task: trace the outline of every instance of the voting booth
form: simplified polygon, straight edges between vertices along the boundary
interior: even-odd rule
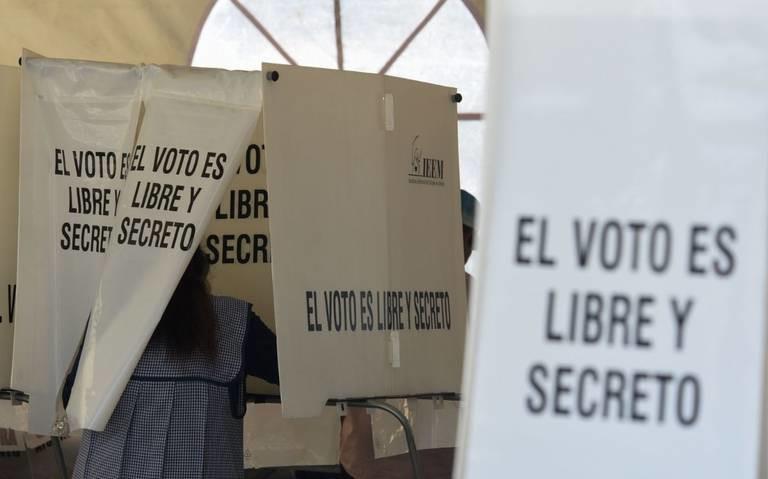
[[[768,122],[766,6],[749,1],[584,2],[494,1],[493,5],[490,132],[486,178],[487,198],[481,217],[481,271],[468,344],[465,380],[467,407],[462,423],[461,452],[454,474],[460,478],[492,477],[503,470],[522,477],[646,478],[651,477],[764,478],[766,238]]]
[[[263,68],[277,80],[264,84],[265,141],[269,148],[270,222],[275,305],[283,411],[287,417],[314,417],[328,399],[388,397],[459,392],[464,334],[466,300],[463,270],[456,123],[455,89],[377,75],[265,64]]]
[[[22,86],[6,100],[18,108],[6,120],[16,128],[3,128],[3,179],[12,200],[18,190],[18,270],[7,264],[8,305],[0,313],[0,339],[16,346],[0,357],[1,389],[12,388],[12,401],[0,400],[1,426],[55,437],[83,428],[103,430],[195,247],[202,247],[213,267],[209,278],[213,293],[243,298],[277,335],[281,388],[249,381],[248,394],[279,398],[280,404],[251,404],[246,422],[246,463],[253,466],[328,465],[338,461],[339,410],[371,398],[455,395],[460,389],[466,306],[462,249],[456,121],[456,89],[390,77],[268,64],[259,72],[237,72],[209,69],[48,59],[25,52],[21,72],[11,67],[1,79]],[[63,384],[79,355],[77,374],[66,410],[62,402]],[[17,208],[13,201],[2,204],[5,225],[15,221]],[[283,438],[283,449],[264,447],[264,437]],[[16,235],[6,235],[10,244],[0,246],[14,251]]]
[[[19,123],[19,73],[17,68],[9,67],[0,67],[0,194],[3,198],[0,202],[0,220],[9,234],[0,235],[0,389],[7,388],[10,384],[13,345],[16,274],[16,234],[18,202],[18,145]],[[23,434],[13,430],[25,428],[25,415],[20,411],[16,411],[9,401],[0,401],[0,452],[15,452],[23,449]]]

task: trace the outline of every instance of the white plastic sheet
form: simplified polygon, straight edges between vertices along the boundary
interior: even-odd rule
[[[140,102],[139,87],[141,71],[135,66],[26,57],[22,69],[21,143],[20,147],[19,248],[15,345],[13,362],[12,387],[30,394],[29,431],[49,435],[57,415],[57,400],[63,380],[75,353],[97,291],[95,287],[101,274],[110,233],[115,217],[118,194],[124,181],[126,160],[133,143]]]
[[[487,175],[481,222],[481,266],[465,365],[466,414],[462,420],[463,450],[454,475],[459,478],[518,477],[591,479],[677,477],[753,479],[766,476],[760,467],[765,460],[765,355],[768,158],[768,5],[754,0],[573,1],[499,0],[492,3],[492,52]]]
[[[203,236],[210,220],[241,160],[241,153],[253,133],[261,106],[261,78],[258,72],[229,72],[214,70],[148,66],[145,71],[144,98],[144,113],[122,199],[118,207],[116,227],[98,288],[84,345],[82,357],[68,410],[70,427],[102,430],[109,419],[189,259]],[[167,188],[173,192],[166,203],[160,199]]]

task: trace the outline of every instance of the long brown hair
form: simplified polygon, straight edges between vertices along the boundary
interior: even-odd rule
[[[190,355],[193,351],[198,350],[209,356],[214,356],[216,348],[216,325],[207,276],[210,268],[208,259],[199,247],[193,255],[171,298],[152,338],[163,339],[173,352],[183,355]]]

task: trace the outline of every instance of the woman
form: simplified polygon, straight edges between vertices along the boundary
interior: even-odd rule
[[[207,280],[209,265],[204,253],[198,249],[193,256],[104,431],[84,431],[73,478],[166,478],[243,478],[243,417],[245,413],[245,374],[254,375],[274,384],[278,383],[276,343],[274,334],[251,312],[249,304],[238,299],[210,296]],[[74,380],[74,372],[67,382],[65,400]]]

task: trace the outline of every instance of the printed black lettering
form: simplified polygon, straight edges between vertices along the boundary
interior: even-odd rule
[[[219,241],[219,237],[215,235],[209,235],[206,240],[206,244],[208,251],[208,259],[211,264],[215,264],[219,262],[219,253],[218,249]]]
[[[69,173],[66,169],[64,150],[56,148],[54,152],[54,175],[63,176],[69,176]]]
[[[246,172],[249,174],[257,174],[261,167],[261,149],[260,145],[250,144],[246,151],[245,162]]]
[[[307,318],[307,330],[311,332],[311,331],[315,331],[314,324],[312,318],[314,314],[313,304],[312,303],[313,295],[311,291],[306,291],[306,296]]]
[[[546,393],[540,382],[547,380],[547,369],[543,364],[537,363],[532,366],[529,370],[529,375],[528,375],[530,384],[536,393],[535,397],[528,396],[526,399],[527,410],[534,414],[540,414],[545,410],[547,402],[546,401]]]
[[[684,330],[685,324],[689,317],[693,307],[694,302],[693,298],[687,299],[685,306],[681,308],[677,298],[671,298],[671,305],[676,327],[676,346],[677,350],[682,350],[684,345]]]
[[[645,229],[647,225],[643,222],[629,222],[627,226],[630,232],[631,252],[631,269],[634,271],[638,270],[640,257],[641,234]]]
[[[524,254],[523,249],[526,244],[533,242],[533,237],[529,234],[525,232],[525,229],[534,222],[534,218],[530,216],[523,216],[518,219],[516,252],[516,260],[517,264],[531,264],[532,261],[529,255]]]
[[[617,220],[610,220],[603,226],[602,231],[600,245],[600,254],[601,264],[603,268],[609,271],[615,270],[619,266],[623,252],[623,237],[621,227]]]
[[[595,344],[600,340],[602,333],[602,325],[601,318],[603,307],[603,301],[601,296],[596,293],[587,293],[585,299],[584,313],[583,340],[585,344]]]
[[[667,270],[671,261],[672,241],[672,233],[670,227],[665,223],[659,223],[653,226],[651,231],[649,259],[652,270],[657,273],[661,273]]]
[[[547,219],[541,219],[540,222],[539,254],[539,265],[544,266],[551,267],[555,266],[555,262],[554,258],[547,254],[546,250],[547,242],[547,229],[548,223]]]
[[[546,320],[546,337],[547,341],[552,341],[557,342],[562,341],[562,335],[554,331],[554,327],[553,325],[554,321],[555,299],[555,293],[554,289],[547,292]]]
[[[189,206],[187,210],[187,213],[191,213],[192,210],[195,202],[202,190],[202,187],[198,187],[190,186],[190,199]]]
[[[9,310],[9,323],[14,323],[15,313],[15,303],[16,283],[7,285],[7,291]]]
[[[603,405],[603,417],[608,418],[610,414],[610,406],[612,402],[616,402],[618,413],[616,417],[623,420],[624,414],[624,407],[623,392],[625,385],[625,380],[624,376],[620,371],[612,370],[607,370],[605,377],[605,383]]]
[[[705,268],[700,265],[697,260],[701,253],[706,252],[707,250],[706,246],[700,242],[700,236],[703,234],[708,232],[708,227],[704,225],[694,225],[691,229],[688,269],[691,274],[698,275],[702,275],[706,273]]]
[[[700,400],[701,390],[698,379],[690,375],[686,375],[681,380],[679,384],[677,398],[677,414],[679,422],[684,426],[691,426],[695,424],[698,418],[700,405]]]
[[[713,268],[717,275],[722,276],[727,276],[731,275],[735,268],[735,256],[733,250],[733,244],[736,240],[736,234],[735,229],[729,226],[719,227],[716,233],[715,241],[718,250],[722,256],[717,258],[714,262]]]
[[[649,296],[640,296],[638,300],[637,316],[635,340],[635,345],[639,348],[652,348],[652,342],[650,338],[644,336],[644,329],[652,323],[652,317],[647,314],[646,309],[648,307],[652,307],[655,301],[653,297]]]
[[[577,408],[580,415],[586,418],[591,418],[597,410],[597,401],[593,400],[589,406],[585,407],[586,378],[590,377],[593,383],[596,383],[598,379],[598,374],[593,368],[585,368],[579,376],[577,399]]]
[[[226,159],[226,154],[222,153],[216,157],[216,164],[217,168],[212,175],[212,178],[217,180],[222,178],[224,173],[224,169],[227,158]]]
[[[647,394],[641,388],[641,382],[649,378],[647,375],[642,373],[633,374],[632,382],[631,405],[631,417],[633,421],[644,422],[647,420],[647,415],[639,411],[640,402],[647,398]]]
[[[566,383],[567,380],[573,372],[572,367],[557,367],[555,374],[555,382],[554,405],[554,415],[570,415],[570,410],[562,406],[561,400],[564,395],[568,395],[571,391],[570,385]]]
[[[629,343],[629,326],[628,321],[631,310],[631,301],[626,295],[616,295],[612,296],[610,303],[610,316],[608,340],[608,344],[614,345],[615,331],[620,325],[623,335],[621,342],[626,347]]]
[[[577,219],[574,222],[574,232],[576,251],[577,262],[578,266],[582,268],[586,267],[589,262],[596,228],[596,223],[593,219],[589,223],[588,233],[586,238],[583,238],[581,220]]]
[[[664,423],[665,414],[666,408],[667,386],[672,379],[672,376],[668,374],[658,374],[654,376],[659,385],[658,402],[658,410],[657,423]]]

